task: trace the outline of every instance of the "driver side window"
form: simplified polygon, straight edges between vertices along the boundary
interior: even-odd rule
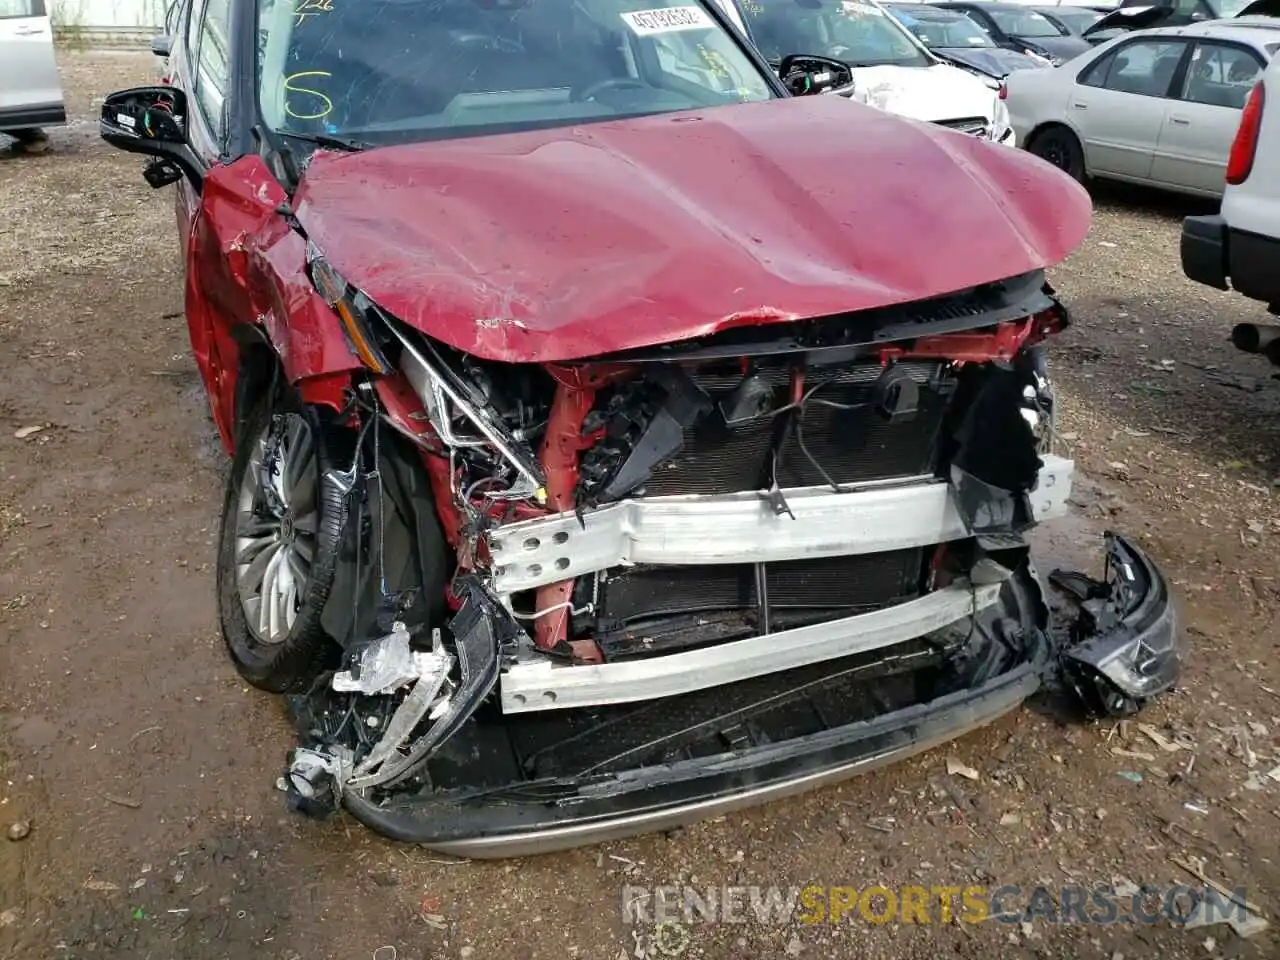
[[[221,147],[227,138],[225,100],[230,87],[230,0],[206,0],[194,50],[193,69],[194,99],[208,127],[213,133],[216,143]]]
[[[200,26],[203,22],[206,3],[205,0],[192,0],[190,14],[183,22],[183,41],[186,53],[186,57],[193,75],[195,70]]]

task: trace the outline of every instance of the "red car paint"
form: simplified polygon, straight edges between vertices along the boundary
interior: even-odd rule
[[[724,329],[861,310],[937,296],[1060,262],[1083,240],[1091,217],[1088,195],[1065,175],[1029,155],[834,97],[818,96],[534,132],[397,146],[355,154],[317,153],[294,200],[298,218],[333,266],[390,312],[435,338],[479,357],[512,363],[571,359],[685,339]]]
[[[1083,239],[1090,213],[1087,195],[1075,184],[1034,158],[827,96],[559,130],[398,147],[354,155],[316,154],[293,201],[298,220],[337,270],[397,316],[450,345],[492,360],[546,362],[660,344],[730,328],[854,311],[937,296],[1058,262]],[[360,368],[332,311],[316,293],[305,271],[305,241],[278,212],[288,197],[259,157],[248,157],[209,173],[201,198],[183,187],[178,214],[189,244],[187,313],[194,347],[224,443],[231,450],[241,341],[231,331],[245,321],[260,323],[278,353],[286,376],[309,402],[342,408],[351,373]],[[615,366],[567,367],[549,366],[558,386],[541,455],[552,510],[571,509],[579,452],[598,438],[581,436],[581,425],[599,387],[626,372]],[[881,363],[916,355],[972,361],[1012,356],[1025,342],[1050,332],[1051,319],[1031,318],[983,333],[946,335],[880,348]],[[534,641],[547,650],[564,641],[572,580],[539,588]],[[401,376],[380,379],[377,392],[400,430],[417,440],[429,430],[420,403]],[[462,516],[452,500],[448,458],[423,451],[447,539],[458,548]],[[590,641],[570,645],[576,660],[599,661],[600,650]]]
[[[554,511],[566,511],[574,509],[573,493],[578,479],[579,455],[602,438],[604,430],[584,435],[582,429],[584,419],[594,405],[598,389],[622,375],[623,370],[601,365],[582,368],[551,368],[557,385],[549,415],[540,459],[547,478],[548,506]],[[549,612],[534,621],[534,641],[542,649],[553,649],[566,638],[569,618],[569,607],[574,581],[570,579],[542,586],[536,592],[536,610]],[[602,662],[603,656],[594,640],[571,642],[575,659],[582,662]]]
[[[917,338],[905,345],[892,345],[877,349],[876,354],[882,365],[892,361],[915,359],[949,360],[958,363],[981,363],[993,360],[1012,360],[1025,345],[1034,344],[1061,330],[1063,318],[1055,312],[1048,312],[1036,316],[998,324],[988,333],[955,333]]]
[[[679,340],[735,326],[786,321],[927,298],[1059,262],[1081,241],[1089,221],[1088,197],[1073,183],[1033,158],[833,98],[817,97],[563,130],[400,147],[347,156],[317,154],[294,200],[298,218],[331,264],[391,312],[451,345],[491,359],[528,362],[566,359]],[[199,197],[183,186],[178,216],[188,243],[187,311],[194,348],[223,441],[231,450],[241,342],[232,332],[239,323],[258,322],[271,339],[287,377],[309,402],[342,408],[351,372],[360,368],[331,309],[317,296],[305,272],[305,243],[277,211],[289,198],[259,157],[212,170]],[[559,386],[542,454],[551,509],[565,509],[577,477],[581,422],[597,388],[619,374],[617,367],[553,367]],[[1006,356],[1044,332],[1028,320],[984,333],[921,338],[910,353],[971,361]],[[402,431],[416,438],[425,427],[424,413],[401,376],[380,380],[378,394]],[[462,516],[452,502],[448,459],[424,452],[445,534],[457,548]],[[535,623],[535,642],[548,649],[566,638],[564,608]],[[570,581],[539,589],[539,610],[569,601]],[[577,660],[598,660],[600,651],[592,642],[572,646]],[[897,359],[903,348],[886,346],[880,360]]]
[[[307,401],[341,408],[350,373],[363,367],[351,352],[337,316],[316,292],[305,270],[305,241],[276,211],[289,197],[259,157],[246,157],[232,164],[215,167],[206,178],[199,198],[184,183],[178,198],[178,223],[187,243],[186,313],[193,351],[211,399],[215,423],[228,452],[233,448],[235,385],[241,351],[232,331],[239,324],[259,322],[270,338],[286,375]]]

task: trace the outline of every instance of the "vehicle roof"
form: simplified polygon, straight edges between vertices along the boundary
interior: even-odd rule
[[[1028,0],[1027,5],[1037,8],[1042,7],[1046,9],[1079,9],[1092,10],[1100,12],[1111,12],[1119,8],[1120,0]],[[1147,0],[1146,1],[1154,4],[1155,0]]]
[[[964,13],[956,9],[941,8],[931,4],[902,0],[902,2],[893,2],[884,5],[896,10],[900,10],[920,19],[966,19]]]
[[[1280,17],[1274,17],[1262,15],[1235,17],[1223,22],[1233,26],[1276,31],[1280,31]]]
[[[1031,11],[1036,12],[1032,6],[1022,3],[994,2],[990,0],[945,0],[934,5],[944,8],[952,8],[960,6],[979,8],[983,10]]]
[[[1124,36],[1176,36],[1233,40],[1260,48],[1269,43],[1280,41],[1280,19],[1260,17],[1252,18],[1204,21],[1189,25],[1152,28],[1127,32]]]

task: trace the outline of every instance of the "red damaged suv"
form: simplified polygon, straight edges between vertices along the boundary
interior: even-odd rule
[[[293,806],[320,816],[340,805],[384,834],[480,857],[547,850],[670,825],[820,784],[926,748],[1003,714],[1043,687],[1076,693],[1090,712],[1128,713],[1176,682],[1181,655],[1165,580],[1133,544],[1108,534],[1106,577],[1056,576],[1074,600],[1069,623],[1051,624],[1044,584],[1030,561],[1025,531],[1066,509],[1073,463],[1051,453],[1053,413],[1043,342],[1068,322],[1043,274],[1083,240],[1090,202],[1078,185],[1034,157],[832,96],[793,96],[847,86],[842,64],[796,51],[775,73],[713,2],[653,8],[635,0],[187,0],[167,41],[173,84],[116,92],[102,106],[102,134],[115,147],[150,156],[144,175],[154,187],[177,183],[190,338],[231,463],[216,576],[223,633],[237,669],[257,687],[287,694],[301,742],[289,753],[286,782]]]

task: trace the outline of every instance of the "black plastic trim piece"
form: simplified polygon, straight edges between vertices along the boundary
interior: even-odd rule
[[[1181,262],[1184,274],[1193,281],[1223,290],[1228,290],[1226,252],[1226,223],[1220,215],[1188,217],[1184,219],[1180,245]]]
[[[603,777],[569,778],[523,785],[532,795],[540,786],[573,796],[558,802],[489,802],[459,798],[408,796],[380,806],[355,790],[344,794],[344,804],[357,820],[392,839],[422,843],[446,851],[482,856],[504,856],[561,849],[616,836],[664,828],[707,815],[710,809],[759,802],[763,795],[791,792],[892,761],[974,729],[1016,707],[1038,690],[1049,653],[1048,639],[1039,633],[1026,639],[1032,647],[1025,662],[979,686],[876,717],[792,740]]]
[[[832,360],[831,354],[844,350],[852,355],[866,352],[867,348],[912,338],[978,329],[1062,308],[1048,286],[1042,269],[927,300],[908,302],[857,312],[736,328],[697,339],[580,360],[572,363],[689,361],[719,358],[804,353]]]
[[[0,109],[0,131],[20,130],[65,124],[66,120],[65,105],[60,103]]]

